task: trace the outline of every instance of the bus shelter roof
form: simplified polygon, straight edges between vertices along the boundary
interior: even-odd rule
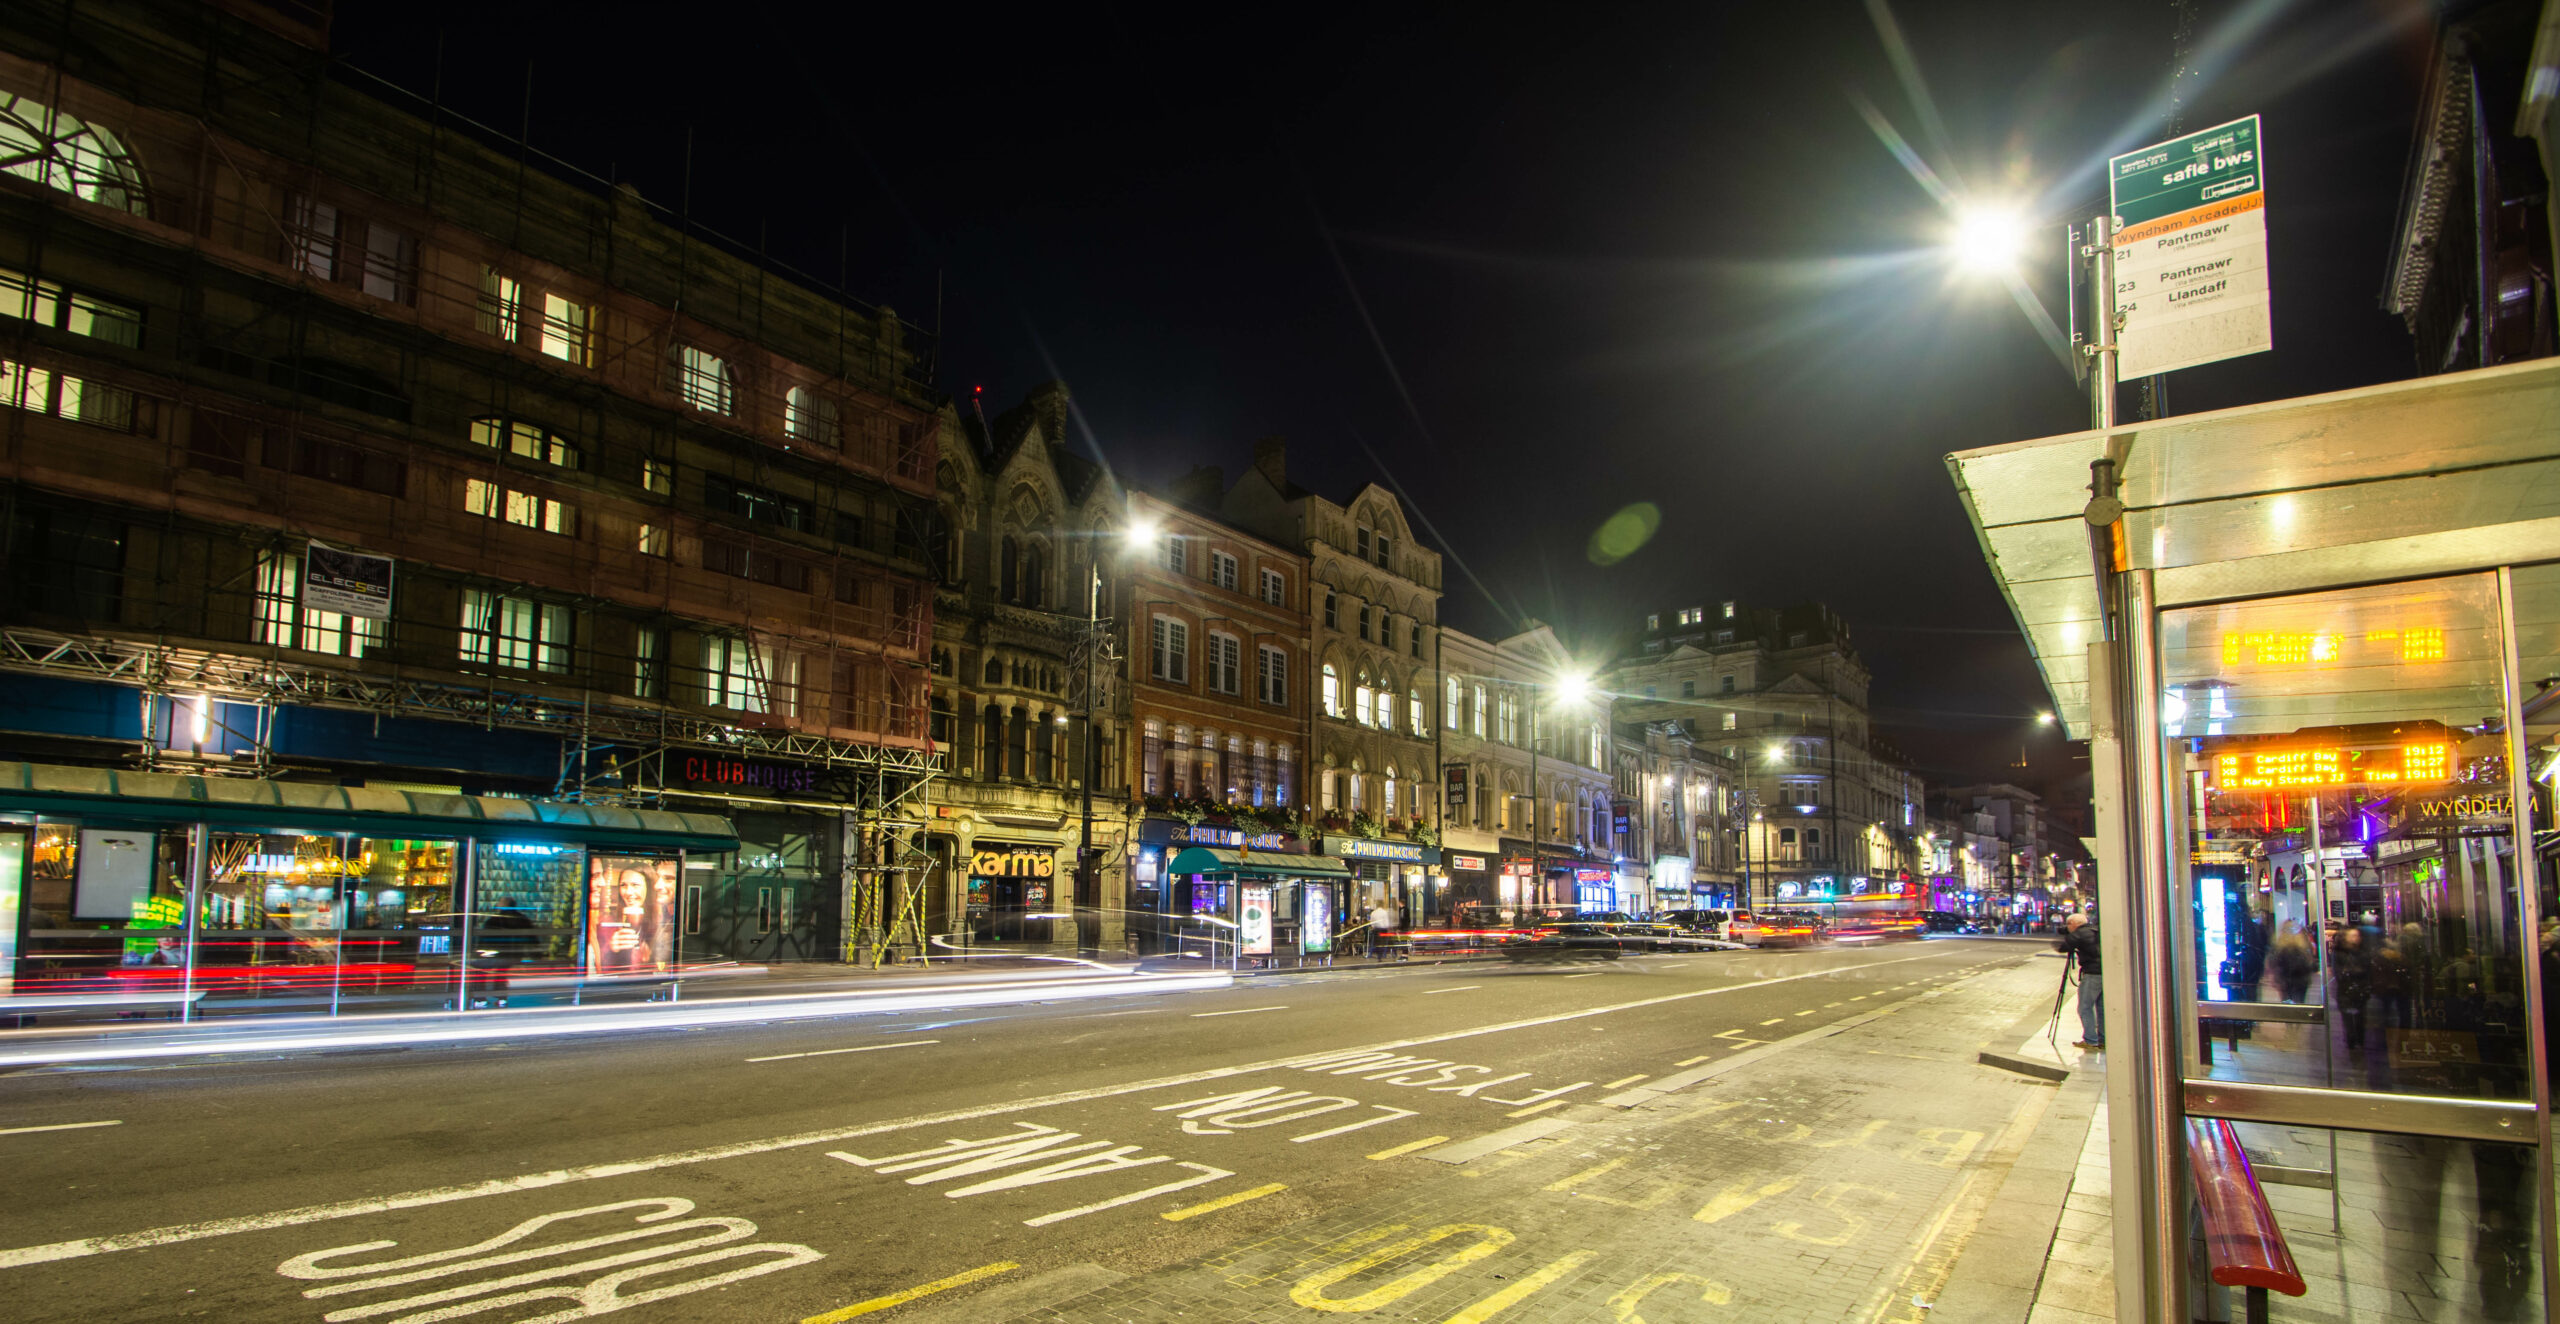
[[[1310,855],[1245,852],[1222,848],[1191,846],[1176,854],[1166,868],[1170,874],[1234,875],[1251,878],[1286,878],[1329,879],[1350,877],[1350,870],[1338,860]]]
[[[2163,605],[2227,600],[2415,577],[2560,557],[2560,357],[1955,452],[1946,461],[1996,580],[2026,635],[2061,722],[2074,739],[2089,735],[2086,648],[2097,636],[2098,608],[2086,510],[2092,462],[2113,453],[2119,461],[2127,564],[2155,571],[2155,600]]]

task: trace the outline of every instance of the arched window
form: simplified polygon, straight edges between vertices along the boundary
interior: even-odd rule
[[[1173,728],[1171,741],[1166,750],[1164,762],[1167,780],[1164,793],[1177,796],[1190,794],[1191,754],[1191,729],[1186,725],[1178,725]]]
[[[1001,538],[999,562],[999,592],[1001,600],[1008,602],[1016,601],[1019,588],[1019,547],[1017,542],[1010,534]]]
[[[1397,768],[1390,764],[1385,770],[1382,786],[1382,809],[1385,814],[1391,816],[1397,812]]]
[[[1322,669],[1321,680],[1322,704],[1327,716],[1338,718],[1343,716],[1340,676],[1332,663],[1325,663]]]
[[[1376,691],[1371,684],[1368,674],[1364,671],[1359,676],[1354,692],[1353,720],[1359,725],[1370,726],[1374,723]]]
[[[984,681],[988,684],[1002,684],[1004,679],[1004,664],[1000,658],[991,657],[986,660],[984,671]]]
[[[1417,686],[1408,691],[1408,714],[1410,734],[1418,737],[1428,735],[1427,716],[1421,692]]]
[[[1041,547],[1035,543],[1025,547],[1021,602],[1036,609],[1045,605],[1045,559]]]
[[[0,90],[0,170],[91,202],[144,216],[148,211],[141,171],[132,154],[113,133],[58,109]]]
[[[819,396],[806,387],[794,386],[787,391],[785,399],[785,432],[795,441],[832,448],[838,445],[839,429],[838,409],[834,400]]]

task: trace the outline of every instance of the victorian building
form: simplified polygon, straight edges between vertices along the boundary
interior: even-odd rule
[[[1486,922],[1540,910],[1552,913],[1599,912],[1628,907],[1618,870],[1608,696],[1564,682],[1577,671],[1551,628],[1536,624],[1497,643],[1444,627],[1440,706],[1443,723],[1443,785],[1451,832],[1488,853],[1450,861],[1450,888],[1462,922],[1474,905],[1491,908]],[[1481,858],[1484,869],[1462,869]]]
[[[1655,911],[1736,905],[1740,881],[1742,782],[1737,764],[1697,740],[1676,720],[1618,723],[1614,740],[1615,843],[1624,898],[1630,907]]]
[[[1608,672],[1621,723],[1674,723],[1738,772],[1744,802],[1742,868],[1750,880],[1748,904],[1877,893],[1915,880],[1922,799],[1919,780],[1871,736],[1867,704],[1869,676],[1840,617],[1817,603],[1775,610],[1727,600],[1671,608],[1646,616],[1643,628]]]
[[[1073,945],[1117,950],[1125,944],[1128,785],[1114,697],[1116,665],[1107,646],[1100,580],[1124,526],[1125,498],[1101,466],[1071,451],[1066,386],[1052,381],[991,420],[946,406],[941,414],[934,557],[939,580],[934,629],[932,731],[947,770],[931,787],[928,839],[932,862],[930,929],[952,949],[974,951]],[[1094,868],[1084,896],[1075,895],[1078,851],[1090,844]]]
[[[1434,649],[1442,573],[1440,554],[1419,544],[1396,497],[1374,482],[1340,503],[1291,482],[1282,440],[1257,442],[1254,466],[1224,492],[1222,509],[1228,521],[1305,558],[1309,577],[1304,601],[1314,678],[1306,768],[1314,810],[1325,821],[1327,850],[1356,862],[1362,906],[1412,915],[1435,909],[1428,868],[1437,863],[1437,750],[1434,737],[1439,676]]]

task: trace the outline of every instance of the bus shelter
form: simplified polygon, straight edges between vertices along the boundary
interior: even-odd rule
[[[1177,853],[1166,866],[1169,874],[1184,881],[1182,917],[1196,926],[1212,919],[1227,932],[1213,936],[1229,943],[1229,965],[1277,966],[1285,956],[1296,966],[1330,960],[1335,923],[1353,880],[1352,871],[1339,860],[1318,856],[1265,853],[1193,845]]]
[[[2190,1120],[2231,1121],[2323,1316],[2556,1320],[2550,1002],[2560,962],[2552,793],[2560,781],[2560,359],[2545,360],[1967,451],[1948,458],[1962,500],[2071,736],[2090,740],[2098,826],[2118,1318],[2189,1320],[2209,1309],[2190,1250]]]

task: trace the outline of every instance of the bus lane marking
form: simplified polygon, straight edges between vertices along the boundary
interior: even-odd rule
[[[694,1202],[680,1198],[647,1198],[539,1215],[474,1245],[386,1260],[348,1264],[347,1257],[391,1249],[396,1241],[373,1241],[334,1247],[289,1258],[276,1267],[281,1276],[304,1281],[333,1280],[302,1291],[306,1300],[366,1293],[461,1277],[461,1283],[332,1310],[322,1318],[332,1324],[409,1312],[404,1318],[444,1320],[560,1300],[575,1308],[541,1317],[565,1321],[704,1291],[824,1259],[824,1254],[804,1245],[776,1242],[737,1243],[759,1235],[755,1222],[719,1216],[688,1218]],[[626,1214],[635,1226],[509,1250],[557,1224],[612,1214]],[[631,1292],[631,1284],[737,1261],[756,1261]],[[599,1249],[606,1253],[568,1263],[509,1270]],[[601,1272],[583,1285],[557,1283]],[[650,1243],[619,1251],[608,1248],[635,1242]]]
[[[1044,1226],[1234,1176],[1232,1171],[1161,1155],[1138,1156],[1143,1146],[1081,1140],[1081,1133],[1019,1121],[1014,1134],[982,1138],[956,1138],[929,1149],[871,1159],[843,1151],[828,1151],[828,1157],[887,1176],[916,1171],[904,1184],[925,1185],[1031,1165],[1027,1169],[944,1191],[945,1198],[960,1199],[1170,1163],[1197,1174],[1125,1195],[1023,1220],[1025,1226]]]
[[[845,1321],[908,1303],[917,1299],[1018,1269],[1018,1262],[1005,1261],[986,1265],[944,1278],[805,1318],[799,1324],[841,1324]]]
[[[1596,1257],[1598,1253],[1585,1250],[1573,1252],[1539,1269],[1451,1316],[1444,1324],[1480,1324],[1573,1272]]]
[[[0,1249],[0,1270],[498,1196],[837,1143],[885,1133],[1026,1112],[1294,1067],[1343,1054],[1300,1054],[1113,1085],[843,1127],[346,1200]],[[1817,969],[1380,1043],[1352,1054],[1403,1049],[1539,1027],[1927,958],[1924,954]]]
[[[1448,1224],[1398,1240],[1303,1277],[1290,1288],[1289,1297],[1296,1304],[1314,1310],[1337,1313],[1364,1313],[1385,1306],[1511,1244],[1516,1237],[1508,1229],[1482,1224]],[[1344,1280],[1461,1234],[1475,1234],[1477,1239],[1398,1278],[1353,1297],[1336,1299],[1327,1295],[1327,1289]]]

